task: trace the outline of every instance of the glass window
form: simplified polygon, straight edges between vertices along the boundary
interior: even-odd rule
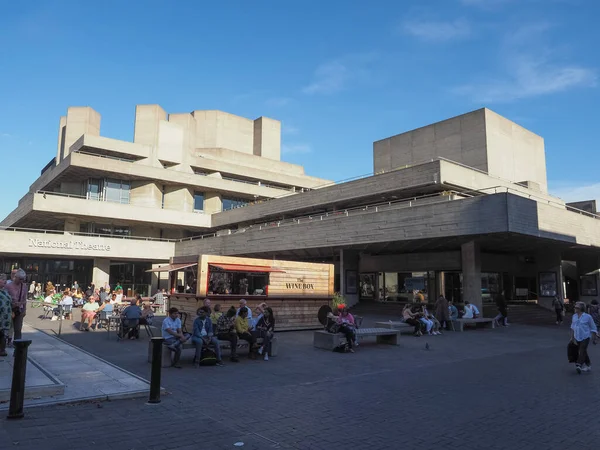
[[[237,198],[223,197],[222,202],[222,210],[224,211],[244,206],[248,204],[249,202],[248,200]]]
[[[501,275],[498,273],[481,273],[481,281],[482,289],[481,287],[482,299],[483,302],[493,302],[495,298],[501,291]]]
[[[131,231],[129,227],[125,226],[121,226],[115,225],[113,229],[113,235],[122,236],[129,236],[131,235]]]
[[[204,193],[199,192],[195,192],[194,195],[194,210],[197,211],[203,211],[204,207]]]
[[[106,201],[119,203],[128,204],[130,200],[130,184],[128,181],[124,181],[111,179],[107,179],[105,183],[105,197]]]
[[[87,183],[87,198],[93,200],[100,200],[102,191],[102,183],[100,179],[89,179]]]
[[[94,224],[93,229],[93,233],[111,235],[113,230],[112,225],[108,224]]]
[[[210,270],[208,292],[210,294],[252,295],[266,295],[269,282],[269,273],[241,272],[232,272],[220,271],[211,267]]]

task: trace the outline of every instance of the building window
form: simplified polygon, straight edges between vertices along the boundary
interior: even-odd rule
[[[222,210],[224,211],[228,210],[245,206],[249,203],[249,201],[244,199],[238,198],[232,198],[224,197],[222,200]]]
[[[87,185],[86,194],[87,199],[96,200],[101,200],[102,194],[102,180],[98,179],[92,179],[92,178],[87,181]]]
[[[195,192],[194,195],[194,210],[197,211],[203,211],[204,209],[204,193],[200,192]]]
[[[129,204],[130,196],[130,182],[126,181],[111,179],[107,179],[105,183],[105,201],[120,203],[125,204]]]
[[[130,227],[126,226],[122,226],[107,224],[85,223],[80,224],[80,232],[84,233],[99,234],[103,235],[126,236],[131,236],[131,231]]]

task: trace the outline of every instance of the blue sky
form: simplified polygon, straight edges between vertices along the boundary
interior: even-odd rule
[[[340,181],[372,171],[372,142],[408,130],[486,106],[545,138],[550,190],[568,200],[600,198],[600,163],[598,135],[600,94],[599,82],[600,2],[593,0],[534,0],[296,1],[220,2],[174,1],[62,1],[0,2],[0,153],[3,162],[1,218],[14,208],[44,166],[56,153],[58,120],[69,106],[90,105],[102,115],[101,135],[132,141],[135,104],[158,103],[168,112],[187,112],[196,109],[218,109],[255,119],[262,115],[282,120],[283,160],[304,165],[308,174]]]

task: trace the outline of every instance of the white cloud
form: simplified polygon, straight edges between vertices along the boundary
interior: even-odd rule
[[[469,37],[472,31],[469,23],[463,19],[458,19],[450,22],[438,21],[406,20],[401,26],[401,30],[405,33],[423,40],[439,42],[462,39]]]
[[[471,82],[453,89],[454,93],[467,96],[477,103],[495,103],[506,102],[567,91],[575,88],[592,87],[596,85],[597,74],[594,70],[577,64],[561,62],[554,51],[544,47],[543,34],[552,27],[546,23],[537,23],[522,27],[507,34],[502,43],[499,53],[499,75],[494,76],[486,74],[480,78],[486,81],[475,80]]]
[[[8,133],[2,133],[1,135],[0,133],[0,137],[7,138],[8,138],[12,137],[12,135]]]
[[[273,107],[282,107],[286,106],[292,102],[292,99],[288,97],[274,97],[267,99],[265,102],[266,106]]]
[[[296,143],[294,144],[286,144],[282,145],[282,153],[287,155],[292,154],[306,154],[311,152],[312,148],[307,144],[300,143]]]
[[[286,135],[294,135],[298,134],[300,130],[296,127],[292,125],[288,124],[284,123],[282,123],[282,133]]]
[[[596,183],[581,185],[577,185],[562,183],[555,183],[558,187],[555,189],[550,189],[551,194],[562,199],[567,202],[572,202],[590,200],[596,200],[600,203],[600,183]]]
[[[313,81],[302,89],[302,92],[306,94],[333,94],[343,90],[352,82],[363,82],[368,80],[372,74],[368,66],[378,58],[374,53],[353,54],[343,58],[339,58],[319,65],[314,72]]]

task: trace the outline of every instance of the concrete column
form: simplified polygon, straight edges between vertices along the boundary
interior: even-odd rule
[[[65,220],[64,227],[64,231],[73,233],[74,232],[80,232],[81,221],[78,219],[73,218],[69,218]]]
[[[280,160],[281,132],[281,123],[278,121],[264,117],[260,117],[254,121],[253,148],[253,154],[259,156],[279,161]]]
[[[205,191],[204,204],[204,212],[207,214],[211,214],[222,211],[222,202],[220,194],[216,193],[211,193],[213,192],[207,193]]]
[[[160,209],[162,208],[162,185],[158,185],[154,182],[136,181],[132,181],[130,193],[130,205],[149,207]]]
[[[153,147],[155,150],[158,146],[159,132],[159,122],[167,120],[167,114],[159,105],[153,104],[155,105],[136,105],[136,112],[134,130],[134,143],[144,144]]]
[[[57,153],[55,164],[57,165],[61,162],[63,157],[66,132],[67,116],[60,116],[58,136]]]
[[[177,186],[165,186],[164,209],[169,209],[187,212],[193,212],[194,200],[193,193],[190,189]]]
[[[61,145],[63,150],[61,159],[67,157],[70,151],[70,147],[83,135],[86,134],[96,136],[100,136],[100,129],[101,115],[90,107],[69,107],[67,112],[65,137]]]
[[[354,250],[340,249],[340,287],[341,293],[344,297],[347,306],[353,306],[359,302],[359,252]],[[351,294],[347,293],[346,279],[347,271],[354,271],[356,274],[356,294]]]
[[[105,258],[94,258],[94,265],[93,270],[92,281],[98,288],[102,287],[109,282],[110,270],[110,260]]]
[[[483,317],[483,308],[481,290],[481,258],[480,247],[478,243],[474,241],[470,241],[461,246],[462,271],[463,279],[463,301],[468,301],[477,306]]]

